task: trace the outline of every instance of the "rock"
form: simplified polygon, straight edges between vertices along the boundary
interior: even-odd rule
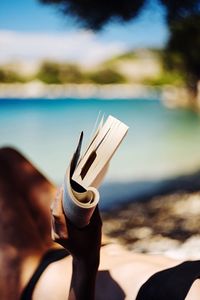
[[[143,202],[131,203],[120,209],[103,214],[104,228],[104,232],[113,239],[124,245],[129,249],[139,252],[152,253],[163,253],[178,258],[184,258],[188,257],[195,258],[200,256],[200,237],[199,233],[200,215],[200,193],[177,193],[166,196],[155,197],[147,201]]]

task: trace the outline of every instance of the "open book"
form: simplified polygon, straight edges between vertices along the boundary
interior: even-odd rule
[[[80,156],[83,137],[83,132],[81,133],[78,144],[70,165],[65,175],[64,182],[64,186],[63,207],[66,215],[73,223],[79,227],[83,227],[89,224],[90,219],[95,208],[99,200],[99,194],[98,189],[107,171],[110,160],[122,141],[128,131],[128,127],[122,122],[112,116],[109,116],[104,124],[103,119],[102,119],[84,154]]]

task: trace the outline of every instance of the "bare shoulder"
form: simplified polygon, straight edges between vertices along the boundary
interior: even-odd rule
[[[72,269],[71,267],[72,261],[71,256],[69,256],[61,260],[51,263],[45,270],[39,280],[34,290],[33,296],[33,300],[46,300],[44,299],[53,300],[66,300],[66,296],[69,290],[71,278]]]
[[[195,280],[191,287],[187,296],[185,299],[186,300],[199,300],[200,290],[200,279],[196,279],[198,280]]]

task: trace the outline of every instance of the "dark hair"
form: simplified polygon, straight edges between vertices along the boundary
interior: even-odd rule
[[[0,151],[0,270],[0,299],[17,299],[17,295],[20,267],[21,263],[25,257],[34,253],[42,254],[51,245],[50,228],[50,203],[53,191],[53,187],[46,179],[28,160],[15,150],[10,148],[2,148]]]

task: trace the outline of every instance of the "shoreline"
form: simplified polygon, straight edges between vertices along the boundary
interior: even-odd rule
[[[105,99],[123,99],[144,98],[148,99],[149,97],[159,99],[160,95],[160,92],[158,88],[151,87],[138,84],[109,84],[105,85],[85,84],[46,84],[39,81],[31,81],[33,82],[24,83],[0,84],[0,99],[4,98],[11,99],[17,98],[26,99],[36,99],[40,98],[47,99],[53,99],[57,98],[61,99],[65,98],[86,99],[90,98]]]
[[[142,99],[148,101],[152,99],[160,101],[165,107],[172,108],[187,108],[191,107],[191,96],[186,87],[182,86],[165,85],[161,86],[151,86],[138,83],[114,84],[106,84],[102,85],[96,84],[46,84],[38,80],[25,83],[0,83],[0,99],[22,99],[20,100],[29,99],[37,100],[42,99],[46,100],[59,99],[64,99],[68,98],[76,100],[96,99],[99,100],[138,100]],[[197,107],[200,107],[200,94],[197,95]]]

